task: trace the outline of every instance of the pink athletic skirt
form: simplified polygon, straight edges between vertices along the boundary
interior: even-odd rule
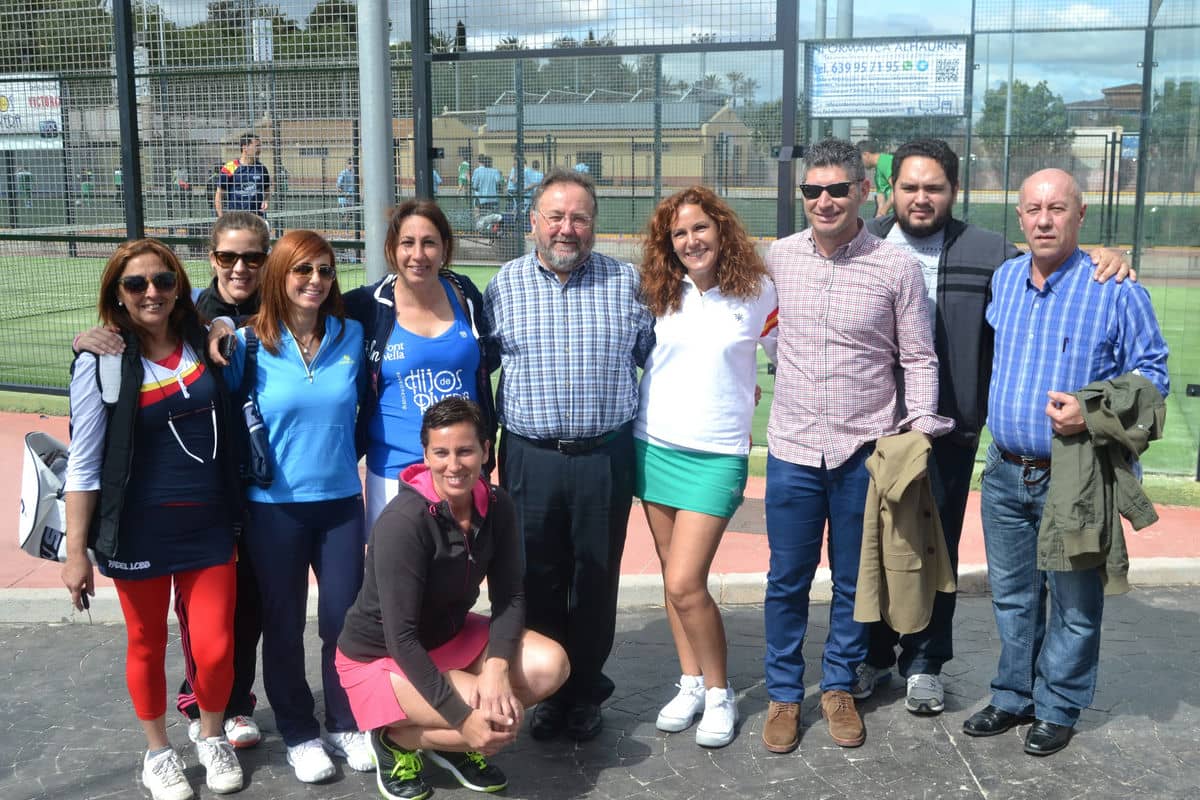
[[[368,662],[361,662],[349,658],[338,649],[335,655],[335,664],[340,682],[346,693],[359,730],[366,731],[388,726],[407,718],[396,697],[390,676],[394,674],[406,680],[405,674],[392,658],[384,657]],[[451,640],[429,652],[432,661],[441,673],[470,666],[484,650],[488,643],[490,621],[488,617],[468,612],[463,628]]]

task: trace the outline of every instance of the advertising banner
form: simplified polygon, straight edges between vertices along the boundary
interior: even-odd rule
[[[964,37],[845,40],[808,42],[806,46],[807,65],[806,82],[811,118],[851,118],[961,116],[965,114],[968,79],[968,40]]]
[[[58,80],[0,76],[0,136],[34,136],[46,140],[48,145],[52,142],[60,142],[63,128],[60,88]]]

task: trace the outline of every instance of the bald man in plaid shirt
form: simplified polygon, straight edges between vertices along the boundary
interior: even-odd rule
[[[820,556],[824,530],[828,522],[833,595],[823,662],[821,709],[835,743],[845,747],[861,746],[866,733],[849,690],[867,651],[867,626],[853,619],[868,474],[864,464],[878,438],[909,429],[937,437],[953,429],[953,420],[937,415],[937,366],[920,263],[895,246],[868,233],[857,212],[870,190],[860,152],[848,142],[830,139],[811,146],[805,160],[804,206],[811,228],[773,244],[766,261],[779,293],[779,354],[775,393],[768,429],[766,517],[771,554],[765,602],[766,682],[770,703],[763,735],[764,746],[771,752],[788,752],[797,746],[800,708],[804,693],[802,644],[807,633],[809,594]]]

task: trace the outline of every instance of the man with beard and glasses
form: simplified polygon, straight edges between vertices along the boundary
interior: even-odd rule
[[[492,334],[485,340],[490,368],[502,367],[496,410],[504,431],[498,454],[501,483],[513,499],[525,543],[527,626],[563,645],[571,662],[571,676],[561,688],[531,714],[531,735],[542,741],[564,732],[578,742],[594,738],[601,729],[600,704],[612,694],[615,685],[601,670],[613,644],[619,570],[632,498],[634,463],[632,421],[638,409],[637,370],[654,346],[653,317],[641,301],[638,271],[633,265],[593,252],[597,209],[595,190],[588,174],[554,168],[533,191],[530,221],[537,249],[504,265],[484,292],[484,314]]]
[[[985,419],[992,362],[992,332],[984,316],[994,269],[1021,252],[1001,235],[958,220],[951,215],[958,190],[958,157],[944,140],[922,139],[904,144],[893,154],[894,214],[867,221],[867,230],[911,253],[921,262],[939,366],[938,413],[956,421],[952,434],[933,440],[930,477],[951,564],[957,576],[958,548],[981,427]],[[938,592],[929,625],[918,633],[899,635],[884,622],[872,623],[867,660],[859,666],[852,694],[857,699],[869,698],[878,683],[889,678],[892,664],[907,678],[906,709],[915,714],[937,715],[944,709],[944,694],[940,676],[943,665],[952,658],[952,626],[956,594]],[[1131,272],[1117,251],[1096,247],[1090,254],[1097,267],[1093,278],[1101,283],[1115,275],[1118,282]]]

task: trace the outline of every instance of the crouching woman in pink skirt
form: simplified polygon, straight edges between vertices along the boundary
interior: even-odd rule
[[[422,777],[423,755],[452,774],[466,788],[490,793],[505,788],[508,779],[486,759],[514,742],[525,710],[555,692],[570,674],[566,654],[558,643],[524,628],[523,551],[510,496],[480,477],[490,446],[478,405],[454,396],[432,405],[424,415],[420,436],[425,460],[400,472],[400,491],[379,516],[370,535],[363,586],[346,619],[338,644],[336,666],[360,730],[371,730],[379,788],[384,797],[422,800],[433,792]],[[487,578],[492,618],[470,613],[483,579]]]

